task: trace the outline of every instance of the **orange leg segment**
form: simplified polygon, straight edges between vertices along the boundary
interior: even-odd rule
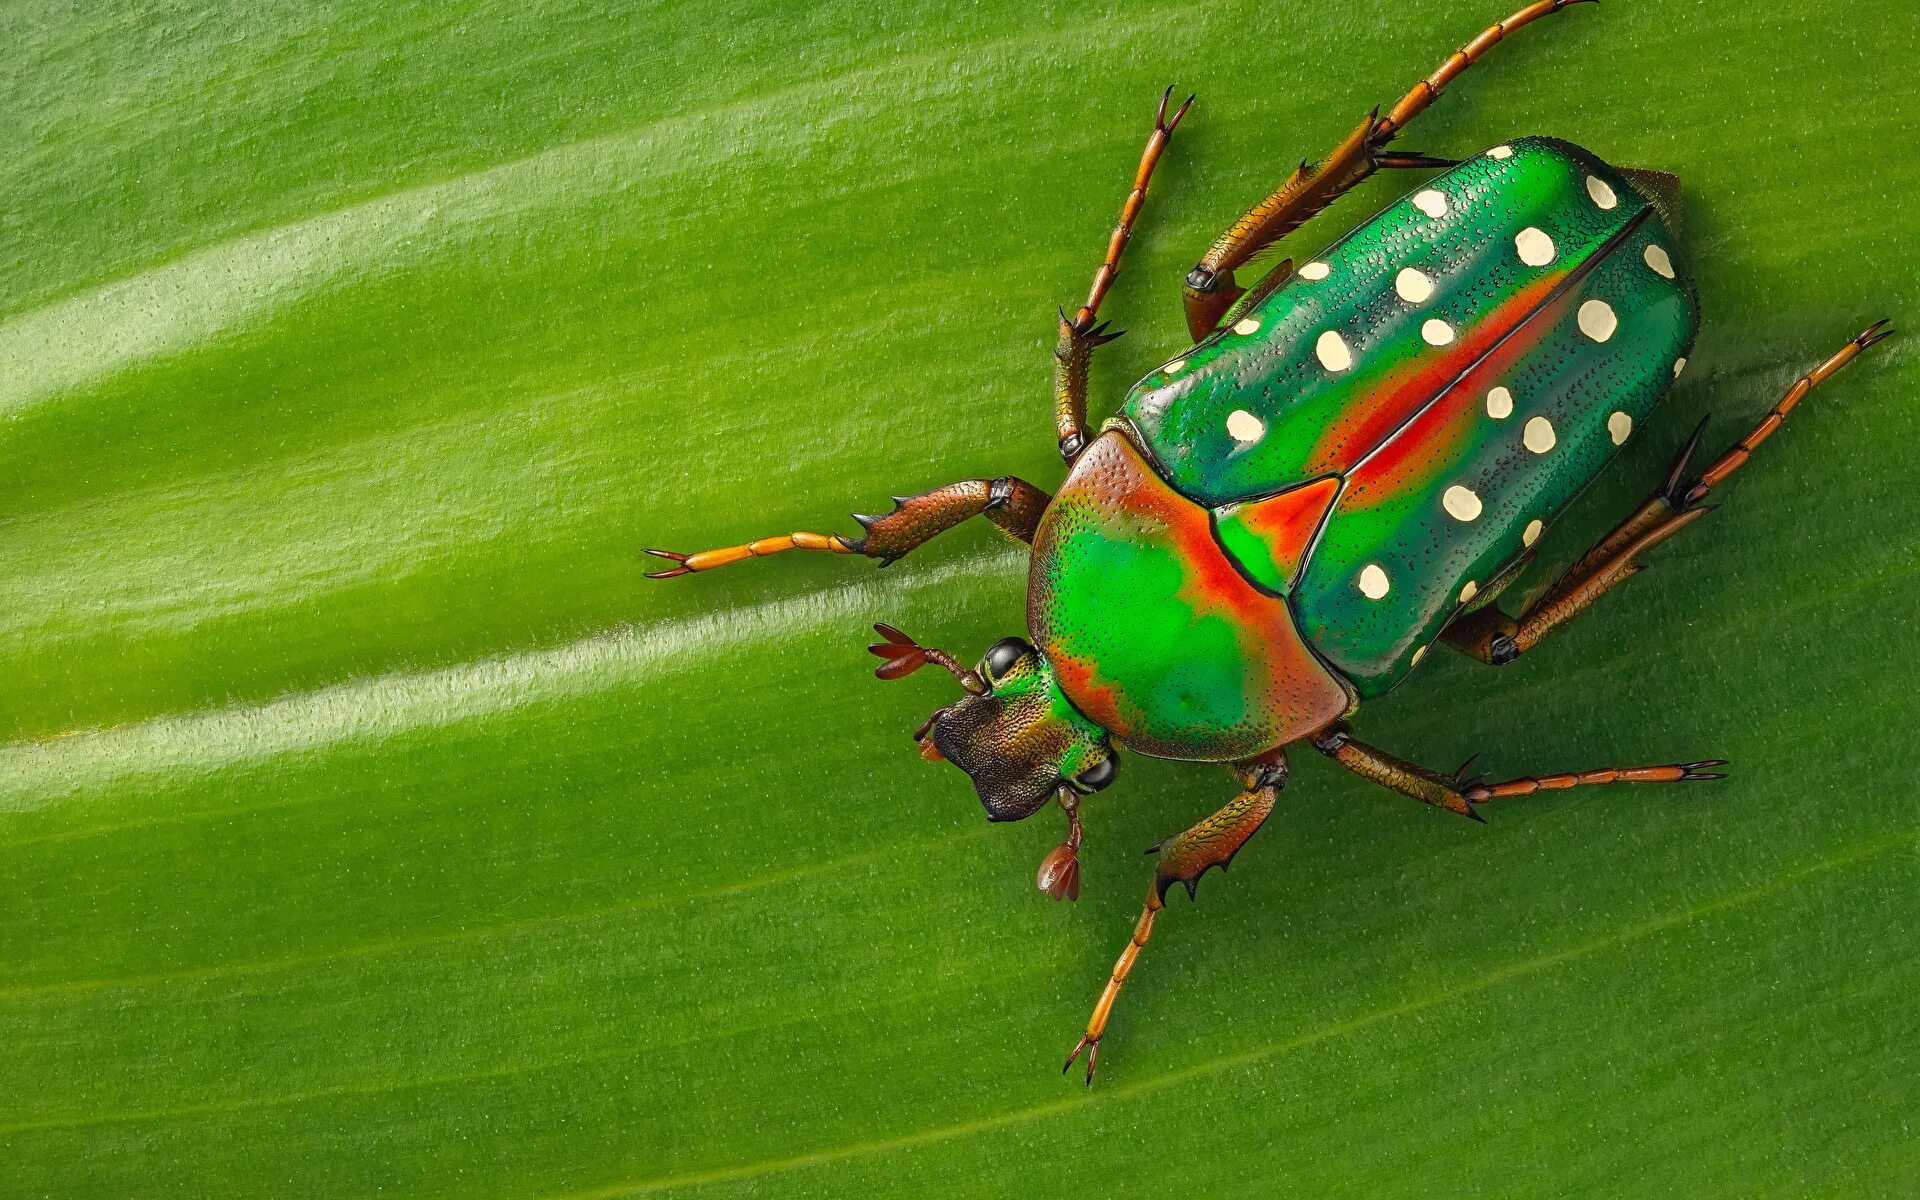
[[[709,570],[739,562],[751,557],[761,557],[796,549],[823,551],[842,554],[855,553],[854,548],[847,540],[838,536],[799,531],[791,534],[758,539],[748,543],[684,555],[652,548],[645,550],[647,554],[672,560],[678,564],[673,568],[648,574],[649,578],[663,579],[691,573]]]
[[[1562,773],[1536,777],[1522,777],[1496,784],[1467,783],[1460,792],[1469,803],[1478,804],[1494,799],[1528,795],[1545,790],[1564,790],[1579,786],[1618,783],[1666,783],[1722,779],[1724,774],[1707,772],[1705,768],[1727,766],[1726,760],[1703,760],[1686,764],[1625,768],[1607,768],[1571,773]]]
[[[1191,95],[1169,120],[1166,113],[1172,91],[1171,87],[1161,96],[1154,126],[1141,156],[1132,188],[1124,202],[1120,219],[1111,233],[1104,260],[1095,273],[1087,299],[1070,319],[1062,309],[1056,346],[1054,387],[1056,430],[1062,455],[1071,463],[1089,439],[1085,426],[1088,371],[1092,350],[1121,336],[1095,324],[1100,306],[1118,273],[1120,261],[1144,204],[1150,179],[1174,131],[1194,101]]]
[[[801,532],[759,539],[746,544],[689,554],[649,548],[644,553],[673,561],[676,566],[647,575],[656,579],[671,578],[796,549],[871,556],[885,566],[937,535],[973,517],[984,516],[1005,535],[1029,543],[1051,496],[1015,476],[994,479],[963,481],[911,497],[895,497],[893,510],[882,516],[855,515],[864,532],[858,537]]]
[[[1685,493],[1682,503],[1687,506],[1696,504],[1750,458],[1755,449],[1783,425],[1791,412],[1812,390],[1855,359],[1863,352],[1892,333],[1889,320],[1883,319],[1870,326],[1809,372],[1798,378],[1785,394],[1752,431],[1703,472],[1699,479]]]
[[[1467,763],[1450,777],[1418,766],[1355,739],[1343,721],[1313,738],[1315,747],[1345,768],[1378,785],[1422,802],[1483,820],[1471,807],[1494,799],[1527,795],[1544,790],[1561,790],[1579,786],[1618,783],[1667,783],[1718,780],[1726,776],[1706,769],[1728,765],[1726,760],[1703,760],[1690,763],[1642,767],[1612,768],[1520,778],[1493,784],[1466,775]]]

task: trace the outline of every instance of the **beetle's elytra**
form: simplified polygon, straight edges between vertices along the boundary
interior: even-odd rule
[[[1752,454],[1808,392],[1890,331],[1879,321],[1799,380],[1748,435],[1696,476],[1688,470],[1701,430],[1682,448],[1664,485],[1514,616],[1496,602],[1558,515],[1628,441],[1682,372],[1697,329],[1698,308],[1675,230],[1678,182],[1659,172],[1614,168],[1581,147],[1546,137],[1515,138],[1459,163],[1388,148],[1453,79],[1511,32],[1580,0],[1540,0],[1478,35],[1383,114],[1372,112],[1321,163],[1303,165],[1223,234],[1184,280],[1191,346],[1138,382],[1097,436],[1085,427],[1091,352],[1117,335],[1096,321],[1163,151],[1192,100],[1168,118],[1166,96],[1087,302],[1058,327],[1055,427],[1069,473],[1054,496],[1014,477],[960,482],[904,499],[852,537],[801,532],[693,555],[648,551],[676,562],[659,579],[798,548],[892,560],[975,515],[1032,547],[1025,638],[997,642],[974,669],[883,624],[878,675],[894,679],[931,662],[953,673],[966,693],[914,734],[924,756],[963,768],[992,821],[1023,819],[1055,799],[1068,816],[1069,838],[1042,862],[1037,883],[1055,899],[1077,897],[1080,799],[1114,780],[1117,744],[1154,757],[1229,764],[1243,790],[1218,813],[1162,844],[1142,916],[1066,1066],[1085,1050],[1088,1083],[1111,1007],[1172,887],[1226,864],[1265,820],[1287,778],[1285,747],[1303,741],[1369,781],[1469,817],[1487,800],[1585,784],[1719,779],[1722,760],[1547,775],[1497,783],[1427,770],[1355,740],[1346,718],[1408,676],[1436,640],[1494,666],[1513,660],[1638,569],[1641,555],[1709,511],[1701,502]],[[1376,170],[1442,170],[1306,264],[1283,261],[1245,288],[1234,272]]]

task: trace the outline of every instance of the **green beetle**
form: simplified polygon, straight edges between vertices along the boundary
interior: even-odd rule
[[[1805,394],[1889,331],[1878,322],[1798,381],[1750,434],[1697,476],[1687,470],[1698,428],[1660,489],[1515,616],[1495,604],[1545,531],[1633,434],[1683,371],[1697,328],[1698,306],[1674,232],[1678,182],[1658,172],[1617,169],[1563,140],[1518,137],[1461,163],[1388,149],[1393,139],[1450,81],[1510,32],[1579,0],[1540,0],[1480,34],[1382,116],[1376,109],[1320,164],[1304,164],[1217,240],[1184,282],[1192,346],[1139,382],[1096,437],[1085,424],[1090,353],[1118,335],[1095,323],[1161,155],[1192,99],[1169,118],[1164,94],[1132,188],[1086,303],[1061,321],[1056,352],[1055,425],[1070,474],[1054,496],[1018,478],[966,481],[902,499],[852,537],[801,532],[673,559],[662,579],[792,549],[862,554],[888,562],[974,515],[1031,547],[1027,639],[1004,638],[973,669],[882,624],[878,675],[895,679],[931,662],[954,673],[966,695],[934,713],[915,735],[924,756],[963,768],[992,821],[1020,820],[1056,800],[1068,815],[1069,837],[1040,864],[1038,886],[1056,899],[1078,897],[1079,800],[1116,777],[1115,744],[1158,758],[1229,764],[1243,790],[1218,813],[1161,845],[1144,912],[1066,1066],[1084,1050],[1089,1084],[1110,1009],[1174,883],[1193,889],[1207,868],[1225,865],[1267,817],[1286,778],[1285,747],[1304,741],[1369,781],[1467,816],[1487,800],[1585,784],[1719,779],[1720,760],[1488,781],[1427,770],[1355,740],[1345,718],[1407,677],[1436,640],[1496,666],[1514,659],[1633,572],[1646,551],[1711,510],[1701,501],[1770,435]],[[1376,170],[1447,168],[1297,269],[1283,260],[1244,290],[1233,272]]]

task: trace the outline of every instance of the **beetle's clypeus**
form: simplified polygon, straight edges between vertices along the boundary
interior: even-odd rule
[[[1700,429],[1680,452],[1664,485],[1515,616],[1495,602],[1557,517],[1631,437],[1684,370],[1698,324],[1694,291],[1675,233],[1678,181],[1658,172],[1614,168],[1582,148],[1550,138],[1514,138],[1460,163],[1394,151],[1390,143],[1453,79],[1508,34],[1579,0],[1540,0],[1480,34],[1381,116],[1376,109],[1318,165],[1305,164],[1225,231],[1184,280],[1191,346],[1142,379],[1096,436],[1084,422],[1090,353],[1117,335],[1096,321],[1160,157],[1190,102],[1168,117],[1166,96],[1087,302],[1061,320],[1055,354],[1055,428],[1069,474],[1054,496],[1014,477],[956,483],[901,500],[853,537],[801,532],[693,555],[648,551],[675,562],[659,579],[798,548],[891,560],[974,515],[1031,547],[1027,639],[1003,639],[973,669],[883,624],[879,676],[893,679],[931,662],[955,674],[965,693],[916,731],[923,755],[961,766],[993,821],[1022,819],[1055,799],[1068,815],[1069,838],[1041,863],[1038,885],[1056,899],[1079,894],[1080,799],[1115,779],[1117,743],[1153,757],[1230,764],[1243,789],[1223,810],[1162,845],[1143,913],[1067,1066],[1085,1049],[1089,1083],[1111,1006],[1175,882],[1192,891],[1207,868],[1225,865],[1267,817],[1286,778],[1284,747],[1303,741],[1373,783],[1470,817],[1486,800],[1586,784],[1717,779],[1721,760],[1555,774],[1496,783],[1426,770],[1356,740],[1345,719],[1411,673],[1436,640],[1492,665],[1512,661],[1633,572],[1646,551],[1706,514],[1705,497],[1752,454],[1810,390],[1889,332],[1877,322],[1799,380],[1748,435],[1696,476],[1688,470]],[[1306,263],[1282,262],[1245,288],[1234,272],[1376,170],[1444,170]]]

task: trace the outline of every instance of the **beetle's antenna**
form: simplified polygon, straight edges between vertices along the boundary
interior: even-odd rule
[[[903,677],[930,663],[943,667],[955,676],[965,690],[974,695],[985,695],[990,689],[978,673],[962,665],[949,654],[936,648],[921,646],[909,636],[889,625],[877,622],[873,627],[886,641],[868,646],[869,652],[885,660],[874,672],[880,679],[894,679]]]

